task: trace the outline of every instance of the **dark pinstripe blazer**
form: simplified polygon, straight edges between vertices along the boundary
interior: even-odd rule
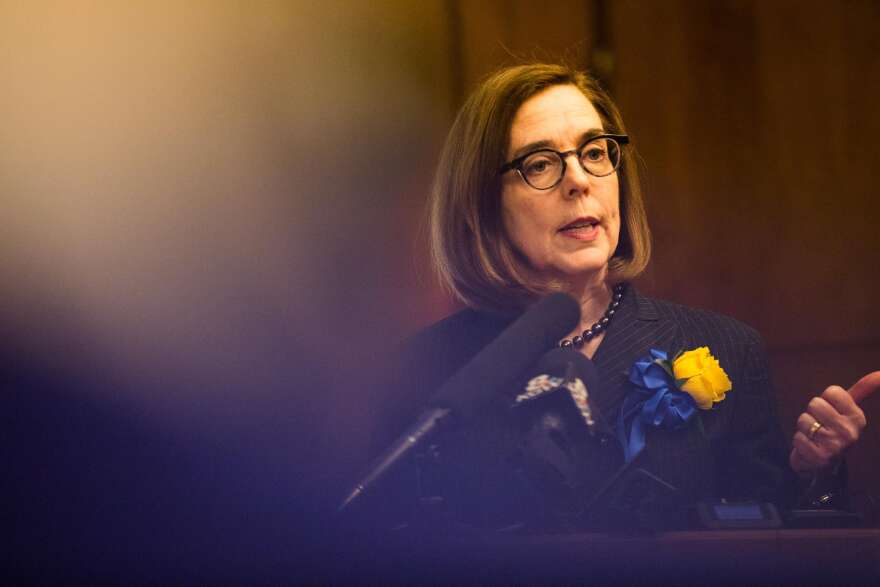
[[[591,390],[593,404],[598,406],[607,434],[588,451],[571,479],[565,481],[576,492],[589,494],[623,464],[623,451],[612,432],[621,404],[629,388],[627,376],[633,362],[654,347],[671,353],[707,345],[732,380],[733,390],[712,411],[701,411],[703,430],[693,421],[678,431],[651,429],[638,465],[676,487],[688,502],[717,497],[750,498],[786,503],[791,500],[796,482],[787,465],[787,445],[776,420],[776,408],[764,345],[756,331],[732,318],[643,296],[629,285],[614,319],[594,357],[601,384],[598,390]],[[484,418],[446,439],[442,453],[444,490],[469,518],[476,516],[490,524],[492,516],[529,506],[515,490],[516,475],[511,472],[511,456],[522,442],[507,423],[509,398],[502,398],[496,407],[487,407]],[[513,319],[465,309],[416,334],[406,345],[394,413],[384,431],[396,436],[440,385],[501,332]]]

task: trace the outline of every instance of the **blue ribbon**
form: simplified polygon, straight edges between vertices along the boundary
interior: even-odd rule
[[[626,463],[630,462],[644,449],[647,426],[661,427],[668,430],[680,429],[696,412],[696,404],[691,395],[676,388],[672,377],[658,362],[668,363],[668,356],[664,351],[652,348],[649,355],[638,359],[630,369],[629,379],[632,384],[632,389],[625,399],[619,415],[617,430],[619,439],[624,449]]]

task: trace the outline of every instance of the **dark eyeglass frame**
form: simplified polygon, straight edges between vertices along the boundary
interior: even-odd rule
[[[542,148],[531,151],[504,164],[499,170],[499,174],[503,174],[511,170],[515,169],[521,178],[528,186],[538,190],[548,190],[557,186],[565,176],[567,169],[567,158],[574,153],[582,169],[587,173],[595,177],[605,177],[617,171],[623,160],[622,153],[613,169],[605,174],[599,175],[588,170],[582,161],[583,150],[592,142],[603,139],[612,139],[617,143],[621,151],[623,147],[629,143],[629,135],[613,134],[601,134],[589,138],[576,149],[562,152],[548,148]],[[522,170],[522,164],[529,157],[540,152],[551,152],[558,156],[562,163],[562,167],[560,175],[556,182],[546,188],[539,188],[532,185],[526,178]]]

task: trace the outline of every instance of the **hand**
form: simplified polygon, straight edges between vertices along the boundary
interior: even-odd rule
[[[848,392],[839,386],[829,386],[821,395],[811,399],[805,412],[800,415],[797,421],[790,461],[791,466],[796,472],[811,473],[831,466],[842,454],[846,449],[857,441],[866,425],[865,415]]]

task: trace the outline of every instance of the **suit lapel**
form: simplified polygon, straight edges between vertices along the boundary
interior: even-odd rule
[[[633,286],[627,285],[623,298],[606,334],[593,359],[600,376],[601,387],[595,395],[599,409],[606,424],[613,428],[621,402],[629,389],[628,377],[630,368],[637,359],[647,354],[651,347],[671,352],[680,344],[679,327],[675,322],[662,318],[651,300],[640,296]]]

